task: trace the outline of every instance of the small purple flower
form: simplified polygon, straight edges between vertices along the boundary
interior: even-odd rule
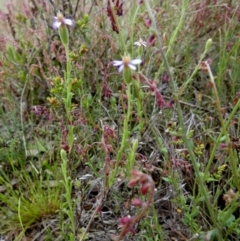
[[[121,61],[116,60],[114,61],[113,62],[113,66],[119,66],[118,71],[118,72],[122,72],[123,68],[129,68],[133,70],[136,70],[137,69],[135,65],[141,64],[142,62],[142,60],[140,59],[131,60],[130,56],[123,56]]]
[[[61,12],[58,12],[56,17],[54,17],[54,21],[52,25],[52,26],[54,29],[58,29],[61,25],[67,25],[71,26],[75,23],[74,22],[73,20],[64,18],[64,17]]]
[[[148,38],[147,43],[149,46],[153,46],[155,44],[156,40],[156,36],[154,34],[152,35]]]

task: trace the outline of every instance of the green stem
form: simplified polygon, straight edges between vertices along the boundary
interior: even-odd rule
[[[193,79],[193,78],[199,70],[199,65],[197,65],[193,71],[191,75],[187,80],[187,81],[183,83],[181,87],[179,88],[178,93],[178,97],[180,97],[183,93],[188,85],[190,84]],[[201,55],[199,61],[200,64],[205,57],[208,51],[208,50],[206,47],[204,51]]]
[[[133,16],[133,18],[131,22],[131,26],[135,26],[134,25],[138,11],[139,11],[140,5],[137,5],[135,12]],[[132,34],[131,37],[131,44],[132,42],[131,47],[131,56],[133,56],[133,47],[135,46],[133,44],[134,40],[133,42],[134,34]],[[141,57],[141,55],[138,56]],[[141,47],[143,46],[139,46]],[[138,48],[140,49],[142,48]]]
[[[183,24],[184,19],[187,6],[188,6],[188,0],[182,0],[182,6],[180,20],[179,18],[178,24],[174,31],[171,35],[171,36],[170,40],[168,44],[168,48],[166,53],[166,57],[168,56],[172,48],[174,42],[175,42],[177,35]],[[162,66],[161,64],[156,75],[155,76],[155,80],[159,79],[159,76],[162,70]],[[164,63],[165,65],[165,60]]]
[[[141,89],[140,86],[140,82],[139,75],[136,81],[134,81],[133,90],[134,96],[137,100],[136,99],[137,105],[137,112],[139,124],[139,135],[143,135],[142,134],[144,131],[143,112],[144,114],[143,102],[143,98],[144,94]]]
[[[117,154],[117,159],[115,167],[111,176],[109,180],[110,181],[110,185],[108,186],[111,186],[117,173],[118,168],[121,160],[122,158],[123,152],[125,149],[127,145],[127,140],[129,136],[129,129],[128,127],[130,120],[132,108],[131,103],[132,99],[131,92],[131,83],[127,84],[127,92],[128,102],[127,113],[124,120],[123,129],[123,134],[121,143],[120,148]]]
[[[66,81],[65,79],[66,83],[67,92],[66,107],[67,117],[68,121],[70,117],[71,106],[72,92],[71,94],[72,85],[70,76],[71,72],[71,65],[69,55],[69,49],[67,45],[65,45],[66,59]]]
[[[66,97],[65,103],[65,107],[67,115],[68,127],[68,133],[67,140],[69,147],[69,152],[70,154],[73,146],[74,140],[74,138],[73,131],[74,127],[72,124],[71,107],[72,101],[72,97],[73,95],[71,91],[72,91],[71,72],[71,62],[69,56],[69,49],[68,45],[64,45],[66,54],[66,71],[65,80],[67,92]]]
[[[170,42],[169,40],[168,48],[166,54],[167,57],[170,52],[172,48],[174,42],[175,42],[177,35],[183,24],[184,19],[185,17],[186,9],[188,5],[188,0],[183,0],[182,2],[182,6],[180,20],[179,18],[178,24],[174,31],[171,35]]]
[[[76,229],[75,228],[75,223],[73,206],[72,199],[72,182],[69,177],[68,175],[67,166],[68,161],[66,152],[63,150],[62,149],[60,153],[62,161],[61,168],[63,176],[63,178],[62,182],[65,189],[65,195],[64,193],[65,200],[68,206],[68,211],[67,209],[66,213],[70,219],[72,234],[69,236],[71,237],[75,236]],[[70,238],[70,241],[74,240],[71,238]]]

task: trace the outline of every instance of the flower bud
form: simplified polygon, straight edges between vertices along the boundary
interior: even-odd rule
[[[212,41],[211,37],[210,39],[208,39],[205,45],[205,51],[208,51],[211,46],[213,41]]]

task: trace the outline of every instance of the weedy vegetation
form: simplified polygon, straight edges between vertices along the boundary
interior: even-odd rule
[[[134,0],[130,1],[114,0],[71,0],[67,1],[53,0],[23,0],[8,2],[4,10],[0,12],[1,23],[0,46],[0,215],[0,239],[5,241],[30,240],[44,240],[75,241],[92,240],[195,241],[238,241],[240,236],[240,110],[240,2],[232,0]]]

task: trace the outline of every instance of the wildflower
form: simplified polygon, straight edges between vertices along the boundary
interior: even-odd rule
[[[135,234],[135,231],[133,227],[134,225],[134,218],[133,218],[129,215],[124,217],[123,217],[119,219],[119,223],[120,225],[123,229],[122,235],[123,237],[126,236],[127,233],[130,233]]]
[[[147,45],[147,43],[140,38],[139,41],[134,42],[135,47],[136,46],[140,46],[139,47],[141,46],[146,47]]]
[[[143,203],[140,199],[137,198],[133,200],[132,203],[135,207],[141,207]]]
[[[127,224],[131,224],[132,220],[132,218],[129,214],[128,216],[123,217],[119,219],[120,226],[121,224],[122,226]]]
[[[161,93],[156,89],[155,91],[155,95],[158,107],[163,108],[166,106],[165,100],[164,99]]]
[[[132,59],[128,56],[123,56],[121,61],[113,61],[113,66],[119,66],[118,71],[121,72],[122,72],[123,68],[129,68],[133,70],[136,70],[136,66],[134,66],[142,63],[142,60],[140,59],[130,60]]]
[[[150,189],[151,191],[153,186],[152,183],[145,183],[147,184],[143,184],[140,189],[140,190],[142,194],[142,195],[146,195],[149,191]]]
[[[74,21],[73,20],[64,18],[64,17],[60,11],[58,12],[56,17],[54,17],[54,21],[52,25],[54,29],[58,29],[61,26],[68,25],[72,26],[74,23]]]
[[[70,19],[65,19],[61,12],[58,12],[57,17],[54,17],[55,21],[54,19],[53,25],[52,25],[54,29],[58,29],[61,41],[66,48],[69,44],[69,35],[68,30],[66,26],[67,25],[68,25],[72,26],[74,23],[74,21]]]
[[[151,19],[149,18],[145,18],[144,21],[145,26],[148,28],[150,28],[150,27],[152,23]]]
[[[168,83],[170,80],[169,76],[167,74],[163,74],[162,79],[163,83]]]
[[[148,39],[147,41],[148,45],[153,46],[154,45],[156,40],[156,36],[155,35],[151,35]]]

